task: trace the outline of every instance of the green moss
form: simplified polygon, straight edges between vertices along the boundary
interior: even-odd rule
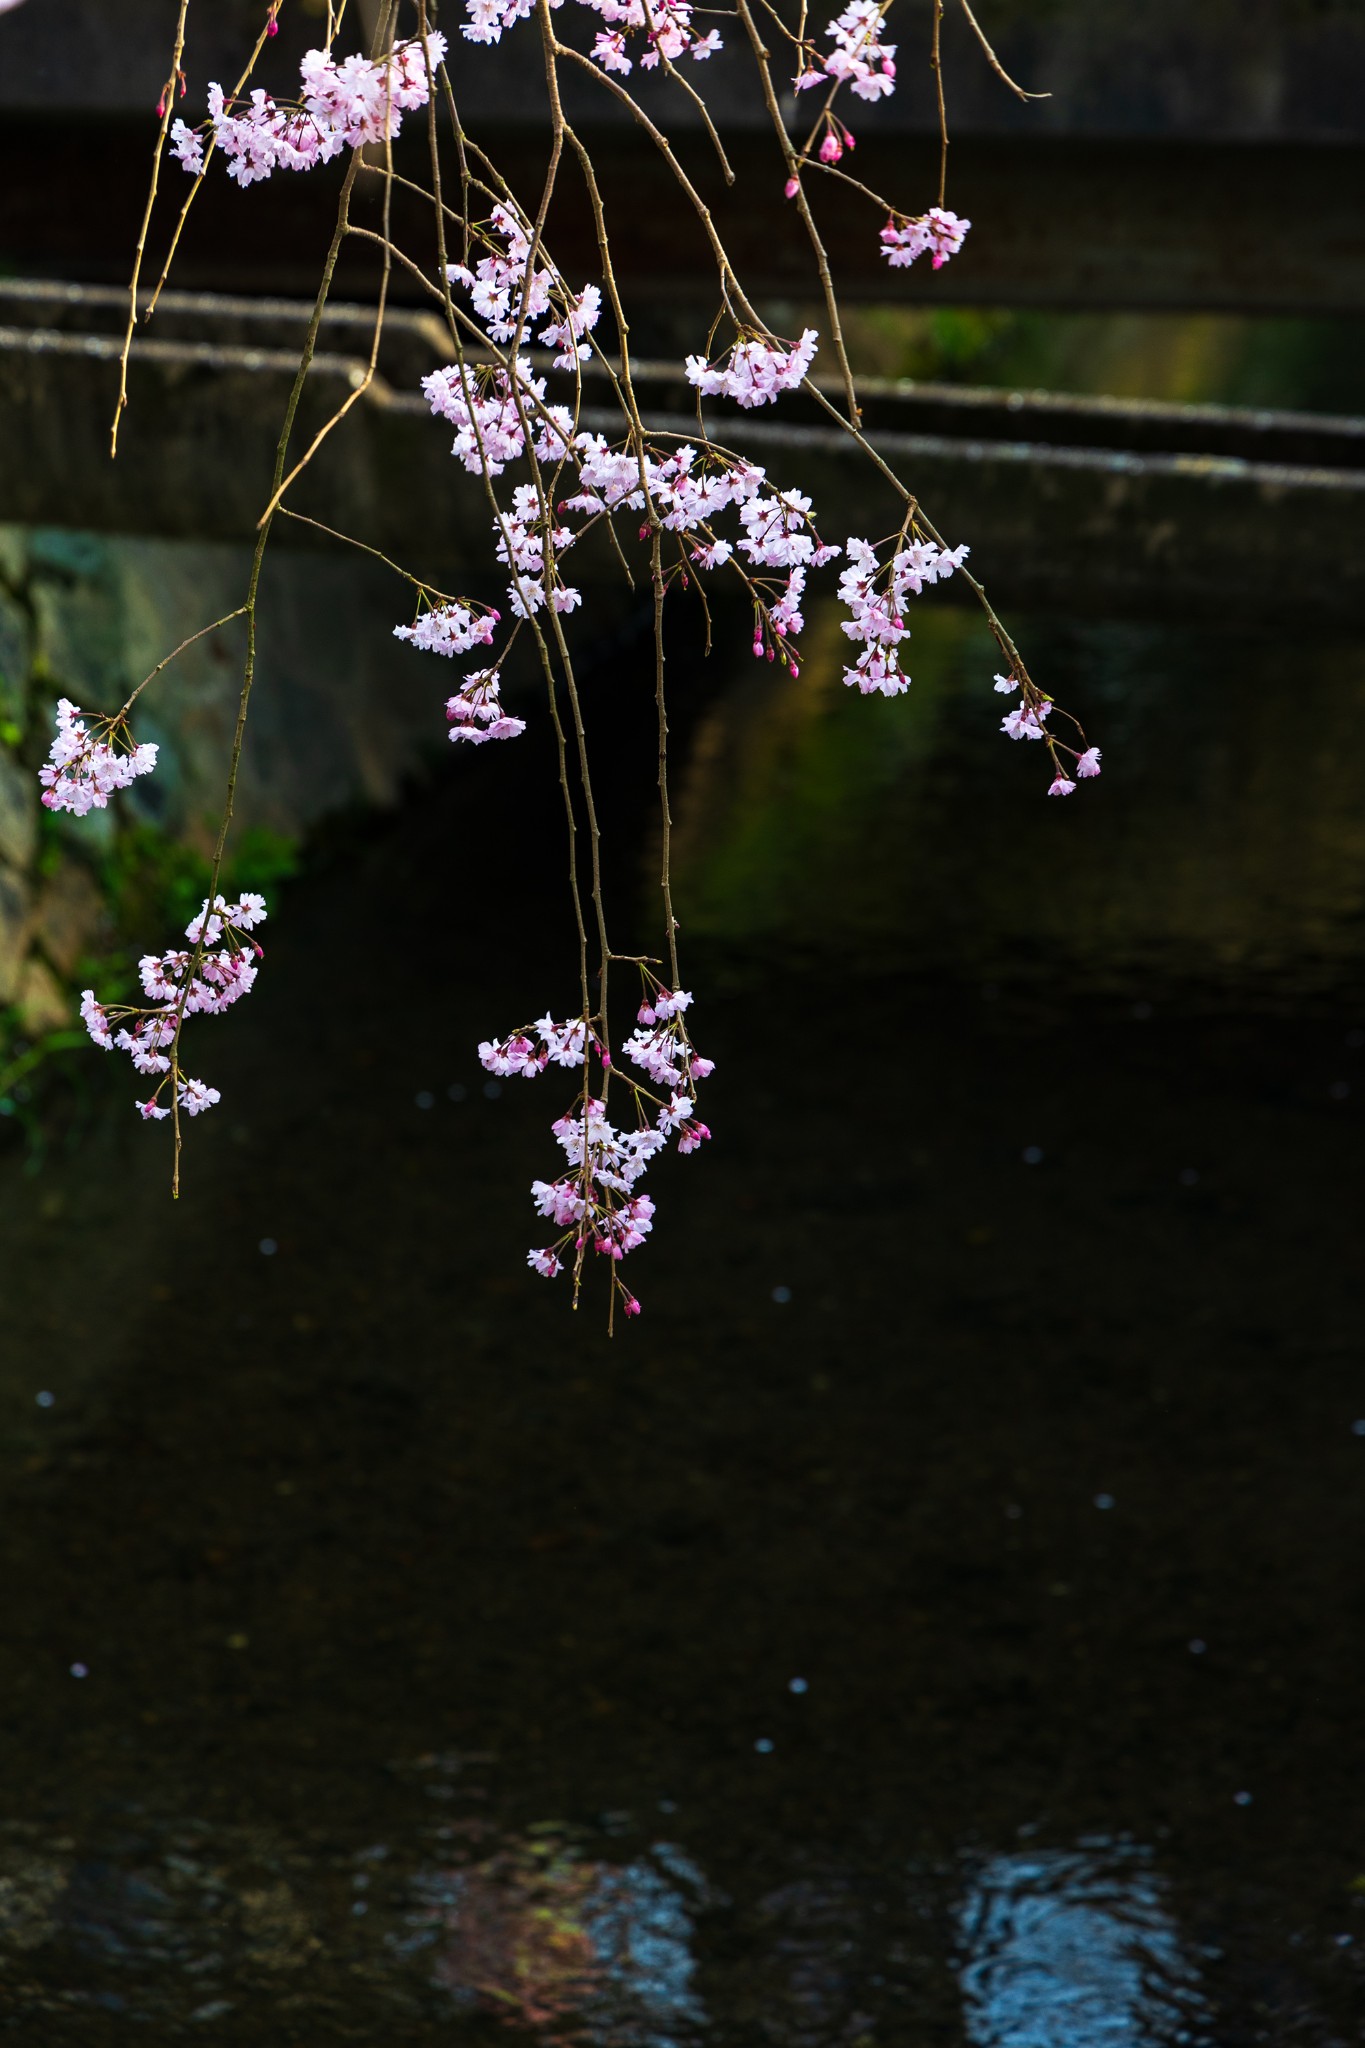
[[[173,932],[183,927],[198,910],[209,888],[210,862],[198,852],[171,839],[152,825],[139,824],[119,833],[99,872],[119,929],[143,936],[159,925]],[[244,831],[226,858],[219,883],[220,891],[230,897],[248,889],[266,894],[299,871],[299,842],[260,827]]]

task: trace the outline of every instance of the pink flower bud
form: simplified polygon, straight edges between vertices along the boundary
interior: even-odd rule
[[[762,639],[756,638],[753,644],[753,653],[755,658],[762,658],[764,651]]]
[[[856,139],[852,132],[845,129],[843,137],[845,145],[850,151],[856,149]]]
[[[267,24],[266,31],[268,36],[273,37],[278,34],[278,20],[272,15]]]
[[[820,160],[827,164],[838,163],[843,153],[843,147],[837,135],[831,130],[825,137],[820,146],[819,153]]]
[[[163,119],[166,111],[166,97],[164,91],[156,104],[155,115],[158,120]]]
[[[788,199],[795,197],[799,189],[799,180],[795,177],[790,177],[786,182],[783,195]]]
[[[624,1304],[624,1313],[628,1316],[639,1316],[641,1312],[641,1305],[635,1297],[627,1295]]]

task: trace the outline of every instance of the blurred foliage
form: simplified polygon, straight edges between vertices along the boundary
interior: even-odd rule
[[[176,935],[199,909],[209,890],[210,862],[198,851],[172,840],[147,823],[120,832],[103,862],[100,878],[120,931],[141,935],[162,925]],[[218,890],[230,899],[245,889],[270,895],[276,885],[299,872],[299,842],[260,827],[244,831],[225,859]]]

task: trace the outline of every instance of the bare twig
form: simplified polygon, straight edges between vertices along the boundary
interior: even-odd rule
[[[174,41],[170,74],[162,95],[159,129],[153,155],[151,177],[138,237],[129,289],[129,313],[119,364],[120,374],[119,389],[110,435],[110,456],[116,458],[119,423],[127,402],[128,365],[137,318],[137,293],[144,253],[159,184],[160,171],[174,106],[177,86],[181,74],[189,0],[180,0]]]

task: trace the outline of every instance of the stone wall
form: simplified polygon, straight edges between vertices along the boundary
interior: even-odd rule
[[[240,620],[188,648],[146,691],[133,720],[136,736],[160,745],[159,767],[103,811],[79,820],[40,811],[36,773],[50,743],[53,704],[63,694],[88,710],[112,711],[176,644],[241,603],[246,554],[232,546],[98,535],[67,530],[0,527],[0,1008],[28,1034],[57,1028],[71,1017],[70,983],[82,960],[106,943],[108,916],[98,874],[119,829],[149,825],[175,843],[207,855],[217,830],[241,677],[244,636]],[[262,587],[257,677],[235,809],[235,831],[256,827],[298,841],[321,819],[353,805],[385,805],[442,739],[447,666],[393,642],[391,626],[406,616],[404,588],[379,565],[355,557],[292,550],[267,561]]]

